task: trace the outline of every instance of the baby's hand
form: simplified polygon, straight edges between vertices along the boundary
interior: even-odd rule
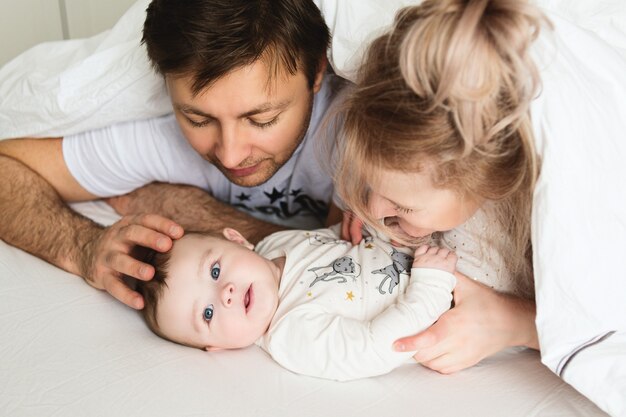
[[[450,273],[454,273],[456,269],[457,256],[454,252],[444,248],[435,247],[435,246],[422,245],[416,249],[413,264],[413,268],[430,268],[442,270]]]

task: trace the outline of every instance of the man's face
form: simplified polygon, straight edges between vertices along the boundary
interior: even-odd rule
[[[260,59],[253,64],[231,71],[194,97],[191,90],[192,77],[167,77],[167,83],[177,120],[185,136],[193,148],[207,160],[213,164],[233,183],[240,186],[249,187],[260,185],[273,176],[283,164],[287,162],[305,135],[309,124],[314,93],[318,92],[321,85],[321,75],[317,77],[313,90],[309,87],[306,77],[301,70],[294,75],[281,71],[270,80],[266,63]]]

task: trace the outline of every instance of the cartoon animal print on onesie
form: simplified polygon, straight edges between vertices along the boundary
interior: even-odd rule
[[[338,284],[347,282],[346,276],[351,277],[355,282],[360,273],[361,267],[349,256],[345,256],[335,260],[330,264],[326,266],[316,267],[306,270],[313,272],[316,277],[308,287],[311,287],[320,281],[328,282],[335,280],[339,280]],[[319,272],[323,275],[318,275]]]
[[[309,236],[309,245],[320,246],[327,244],[342,244],[346,245],[350,242],[340,239],[336,239],[316,233]]]
[[[400,282],[400,275],[405,272],[407,275],[411,268],[413,257],[407,254],[398,251],[392,248],[391,258],[392,260],[392,264],[380,269],[372,271],[372,274],[381,274],[385,275],[378,288],[380,294],[385,294],[383,287],[387,280],[389,280],[388,294],[392,294],[394,289]]]

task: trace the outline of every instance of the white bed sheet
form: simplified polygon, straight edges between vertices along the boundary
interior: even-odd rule
[[[91,289],[80,279],[0,241],[0,415],[16,417],[59,416],[235,416],[239,417],[262,416],[343,416],[373,417],[436,416],[524,417],[537,416],[605,416],[602,411],[543,366],[536,351],[513,348],[486,360],[472,368],[454,375],[444,376],[410,363],[385,376],[345,383],[334,382],[296,375],[275,364],[264,352],[255,346],[242,350],[209,353],[176,345],[160,339],[148,330],[139,314],[104,293]],[[74,207],[104,223],[112,222],[116,216],[103,203],[84,203]]]

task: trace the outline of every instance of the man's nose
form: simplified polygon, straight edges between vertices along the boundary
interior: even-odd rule
[[[235,169],[250,155],[250,148],[247,143],[247,138],[239,132],[236,126],[222,126],[221,136],[219,139],[216,151],[216,156],[224,167],[228,169]]]
[[[220,296],[223,306],[227,307],[231,307],[233,304],[235,292],[235,287],[232,283],[228,283],[221,289],[221,293]]]

